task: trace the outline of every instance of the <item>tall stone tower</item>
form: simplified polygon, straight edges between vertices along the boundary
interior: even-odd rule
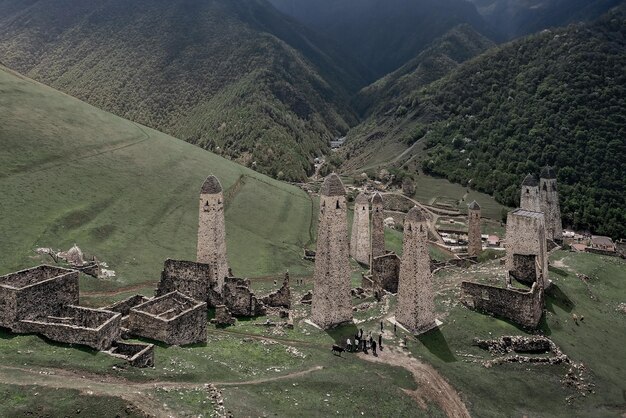
[[[545,214],[546,238],[559,241],[563,239],[562,225],[557,185],[556,174],[552,167],[547,166],[542,169],[540,176],[540,182],[539,186],[541,210]]]
[[[370,264],[370,259],[369,261],[371,251],[370,234],[369,201],[365,193],[360,193],[356,198],[354,208],[354,214],[350,246],[350,254],[354,259],[360,263],[368,265]]]
[[[482,251],[481,228],[481,209],[479,205],[475,200],[468,207],[468,254],[473,257],[477,257]]]
[[[323,329],[327,329],[352,320],[352,311],[349,258],[346,195],[344,187],[339,176],[333,173],[326,178],[321,189],[317,245],[314,273],[314,286],[311,311],[311,320]]]
[[[384,219],[384,210],[382,197],[379,193],[375,193],[372,199],[372,221],[371,244],[372,262],[375,257],[385,255],[385,242]]]
[[[546,230],[544,212],[534,212],[522,209],[517,209],[508,213],[506,228],[506,258],[505,263],[507,272],[518,281],[530,286],[537,281],[542,288],[550,287],[548,264],[548,260],[546,240]]]
[[[197,249],[197,261],[201,263],[210,264],[213,268],[215,276],[214,281],[217,285],[217,290],[221,293],[223,286],[225,277],[229,275],[229,268],[227,259],[226,242],[223,190],[219,180],[213,174],[207,178],[202,187],[200,194],[198,238]]]
[[[430,266],[430,259],[428,245],[428,229],[426,217],[419,208],[415,207],[410,210],[405,219],[404,226],[403,253],[401,260],[398,291],[398,301],[396,309],[396,319],[411,332],[415,334],[421,334],[435,327],[434,296]]]
[[[522,183],[521,193],[520,200],[520,208],[525,210],[537,212],[542,212],[541,208],[539,190],[539,183],[534,175],[528,174],[524,179]]]

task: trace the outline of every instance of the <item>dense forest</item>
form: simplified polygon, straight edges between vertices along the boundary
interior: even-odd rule
[[[436,112],[438,121],[425,126],[413,125],[414,131],[424,135],[428,157],[422,162],[425,171],[494,195],[500,202],[513,206],[519,204],[519,185],[525,173],[538,173],[542,165],[554,165],[558,173],[561,195],[561,206],[565,225],[615,237],[626,237],[626,70],[626,15],[622,9],[588,25],[575,25],[564,29],[546,32],[494,49],[460,67],[449,76],[429,86],[406,103],[417,116],[424,112]]]

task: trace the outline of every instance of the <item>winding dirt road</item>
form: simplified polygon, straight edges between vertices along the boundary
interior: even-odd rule
[[[449,418],[470,418],[470,415],[465,405],[456,391],[432,366],[421,362],[396,348],[388,346],[385,350],[379,353],[378,357],[359,353],[358,357],[366,361],[387,364],[393,366],[405,368],[413,374],[415,380],[418,385],[417,389],[413,391],[404,389],[405,393],[412,397],[423,409],[427,409],[427,401],[432,401],[436,402]]]

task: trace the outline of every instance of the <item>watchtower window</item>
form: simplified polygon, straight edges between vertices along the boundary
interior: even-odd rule
[[[362,209],[364,212],[366,209],[364,205]]]
[[[340,209],[340,204],[338,199],[336,202],[336,209]]]

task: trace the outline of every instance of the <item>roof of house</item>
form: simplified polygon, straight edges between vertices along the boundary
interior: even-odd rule
[[[375,193],[372,199],[372,204],[382,205],[383,204],[383,200],[381,194],[379,193]]]
[[[595,245],[600,245],[613,246],[614,244],[611,238],[606,236],[592,236],[592,243]]]
[[[222,192],[222,187],[220,182],[216,176],[212,175],[205,180],[205,181],[202,186],[201,191],[202,194],[216,194]]]
[[[479,210],[481,209],[479,204],[474,200],[473,202],[469,204],[468,208],[471,210]]]
[[[340,178],[335,172],[325,178],[324,182],[320,191],[321,195],[328,196],[345,196],[346,194],[344,186]]]
[[[556,174],[553,168],[549,166],[545,166],[541,171],[540,175],[541,179],[556,179]]]
[[[414,222],[426,222],[427,220],[422,210],[416,206],[414,206],[408,213],[405,219],[405,221]]]
[[[522,183],[522,186],[537,187],[538,185],[538,181],[536,177],[532,174],[528,174],[524,179]]]

